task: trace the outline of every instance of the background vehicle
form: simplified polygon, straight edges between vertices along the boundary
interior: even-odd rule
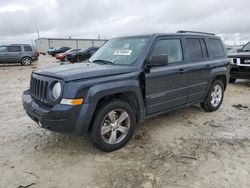
[[[59,59],[61,61],[65,61],[66,56],[70,54],[75,53],[81,50],[79,49],[71,49],[63,53],[61,53],[56,55],[56,59]]]
[[[30,89],[23,93],[23,106],[29,116],[42,127],[50,130],[72,132],[79,134],[88,133],[94,145],[105,151],[113,151],[124,146],[132,136],[137,123],[175,109],[194,104],[200,103],[204,110],[210,112],[215,111],[221,106],[229,78],[229,60],[226,55],[223,44],[219,37],[212,34],[182,31],[175,34],[160,34],[125,37],[112,39],[107,42],[89,59],[89,63],[83,63],[71,64],[35,70],[31,76]]]
[[[239,49],[241,48],[239,47],[235,47],[231,49],[227,52],[228,57],[230,55],[237,54]]]
[[[52,48],[48,49],[47,53],[50,55],[52,54],[50,53],[54,50],[58,49],[59,48],[50,47]]]
[[[0,46],[0,63],[20,63],[23,65],[31,65],[32,61],[37,60],[39,55],[37,52],[34,48],[34,47],[28,44],[13,44],[9,45],[4,45]]]
[[[81,62],[90,58],[98,49],[98,47],[91,47],[89,48],[84,48],[79,51],[75,53],[72,53],[67,56],[67,60],[73,63],[76,62]]]
[[[250,43],[249,41],[242,49],[238,49],[236,54],[229,54],[228,57],[231,58],[232,68],[231,66],[230,77],[230,82],[232,83],[236,81],[236,79],[250,79]]]
[[[70,49],[69,47],[63,47],[59,48],[55,48],[55,49],[50,51],[50,55],[54,56],[53,57],[58,54],[61,53],[63,53]]]

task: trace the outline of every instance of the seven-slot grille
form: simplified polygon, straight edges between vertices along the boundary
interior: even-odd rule
[[[30,89],[32,97],[33,97],[41,101],[42,102],[46,102],[47,90],[48,86],[48,82],[46,81],[37,79],[33,77],[31,77],[30,85]]]

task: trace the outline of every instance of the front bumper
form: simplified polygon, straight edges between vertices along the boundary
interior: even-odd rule
[[[250,66],[243,66],[233,65],[230,72],[230,77],[238,79],[250,79]]]
[[[52,107],[47,106],[38,101],[31,96],[29,90],[28,90],[23,93],[22,99],[23,105],[23,106],[25,110],[29,117],[37,123],[43,128],[58,132],[74,132],[74,129],[78,120],[78,115],[81,109],[81,106],[71,106],[58,104]]]

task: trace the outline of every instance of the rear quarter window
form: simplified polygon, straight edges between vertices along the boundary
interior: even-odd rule
[[[29,52],[33,51],[32,47],[30,46],[24,46],[24,51]]]
[[[208,39],[207,44],[210,52],[210,56],[213,58],[217,58],[224,57],[225,55],[224,47],[223,46],[220,40],[216,39]]]

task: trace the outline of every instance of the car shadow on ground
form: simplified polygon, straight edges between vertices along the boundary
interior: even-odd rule
[[[2,63],[0,64],[0,68],[3,67],[22,67],[22,65],[17,63],[16,64],[8,63]]]
[[[61,152],[71,154],[69,153],[74,153],[75,155],[79,155],[90,154],[97,155],[105,153],[93,146],[90,140],[87,135],[78,136],[78,135],[69,134],[52,132],[48,130],[42,130],[42,133],[37,136],[39,137],[36,141],[35,148],[37,151],[41,150],[44,154],[48,153],[49,154],[52,150],[56,152]],[[199,105],[193,105],[195,106],[188,107],[173,111],[157,117],[151,119],[141,124],[138,124],[133,137],[127,146],[116,152],[124,152],[132,150],[136,147],[144,145],[150,142],[151,135],[150,131],[150,127],[153,126],[155,130],[162,127],[162,125],[156,122],[163,122],[173,121],[173,119],[180,119],[180,118],[184,119],[191,113],[197,113],[195,112],[205,113]],[[176,125],[168,124],[165,126],[174,126]]]

